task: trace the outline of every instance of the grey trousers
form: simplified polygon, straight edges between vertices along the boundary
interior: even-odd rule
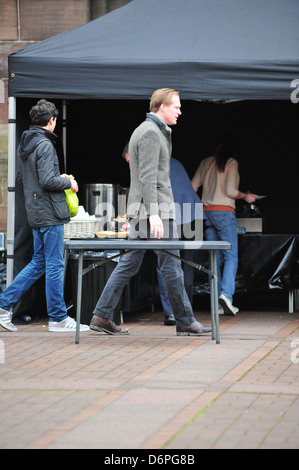
[[[101,317],[106,318],[113,319],[114,312],[120,300],[124,287],[139,270],[146,250],[133,250],[122,255],[116,267],[110,277],[97,303],[93,313]],[[181,261],[158,250],[156,252],[158,264],[161,270],[164,281],[166,285],[168,296],[176,321],[177,326],[191,325],[195,320],[192,308],[184,286],[184,277],[181,265]],[[150,239],[150,229],[148,221],[133,219],[130,224],[129,239]],[[168,240],[178,240],[175,222],[172,220],[163,221],[165,233],[163,239]],[[179,250],[172,250],[173,253],[179,256]]]

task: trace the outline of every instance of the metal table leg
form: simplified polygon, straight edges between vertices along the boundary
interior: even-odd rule
[[[210,252],[211,266],[212,276],[211,285],[211,289],[212,309],[212,316],[214,319],[215,328],[216,334],[216,344],[220,344],[219,323],[218,300],[218,292],[217,269],[217,263],[216,250],[211,250]]]
[[[294,313],[294,301],[295,293],[295,289],[289,288],[289,313]]]
[[[209,251],[210,271],[211,271],[210,278],[210,300],[211,316],[212,336],[212,340],[215,340],[215,306],[214,287],[214,277],[213,264],[213,260],[212,251]]]
[[[77,292],[77,296],[76,317],[76,337],[75,344],[79,344],[80,328],[81,307],[82,291],[82,281],[83,273],[82,275],[83,267],[83,250],[79,250],[78,267]]]

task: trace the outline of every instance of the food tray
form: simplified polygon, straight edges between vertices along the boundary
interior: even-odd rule
[[[97,231],[95,233],[98,238],[125,238],[128,236],[128,232],[123,232],[105,231]]]
[[[95,236],[95,221],[82,221],[72,220],[67,224],[65,224],[64,229],[64,238],[68,239],[75,238],[94,238]]]

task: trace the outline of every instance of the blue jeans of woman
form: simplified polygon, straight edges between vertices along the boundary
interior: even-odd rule
[[[218,288],[218,295],[225,294],[232,303],[235,287],[235,281],[238,265],[238,248],[237,227],[235,213],[228,211],[205,211],[209,224],[206,229],[206,238],[208,241],[217,240],[226,241],[232,244],[232,250],[217,250],[217,266]]]
[[[45,273],[45,282],[47,309],[49,320],[59,322],[63,320],[67,317],[67,311],[64,299],[63,284],[64,252],[64,225],[33,228],[33,239],[34,253],[32,259],[3,292],[0,296],[0,307],[7,310],[17,303],[23,294]]]

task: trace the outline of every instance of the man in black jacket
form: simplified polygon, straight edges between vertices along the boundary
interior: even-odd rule
[[[71,188],[75,193],[79,190],[76,180],[64,174],[60,176],[58,159],[55,147],[55,136],[54,132],[58,115],[58,111],[53,103],[41,99],[36,105],[32,107],[29,114],[33,126],[22,134],[18,152],[18,177],[23,187],[28,224],[32,228],[34,251],[32,259],[0,296],[0,325],[9,331],[16,331],[17,329],[12,322],[12,308],[26,291],[45,273],[47,311],[49,318],[49,331],[62,332],[76,330],[76,322],[68,316],[64,299],[63,284],[64,250],[64,224],[70,221],[68,207],[66,201],[65,189]],[[80,331],[90,330],[87,325],[80,325]]]

